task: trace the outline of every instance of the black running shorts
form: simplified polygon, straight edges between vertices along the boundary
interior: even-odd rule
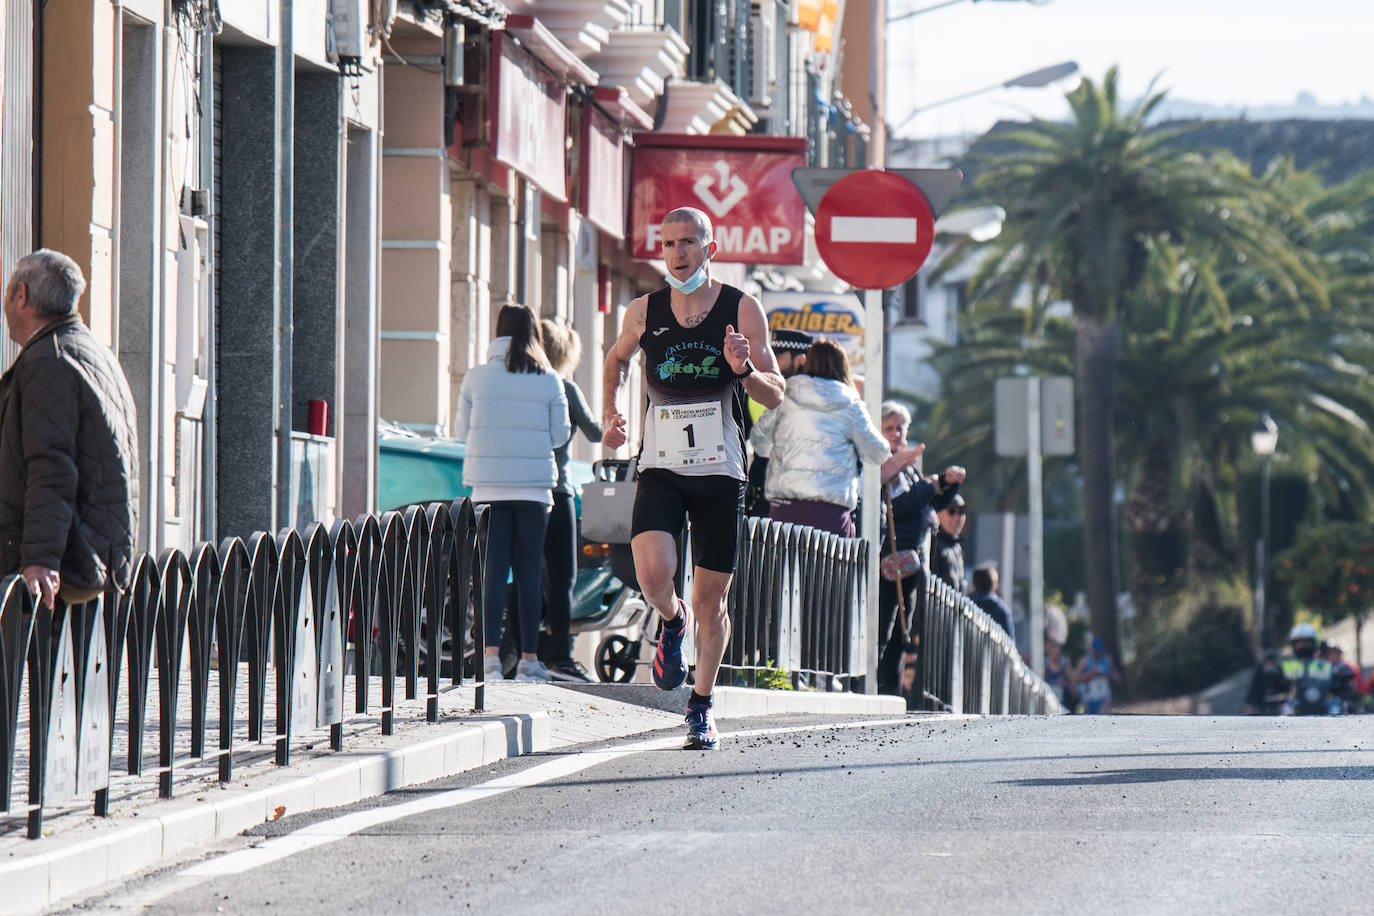
[[[684,476],[665,469],[651,468],[639,472],[632,521],[632,536],[647,531],[663,531],[677,536],[682,532],[685,519],[690,519],[695,566],[733,575],[743,515],[745,482],[726,476]]]

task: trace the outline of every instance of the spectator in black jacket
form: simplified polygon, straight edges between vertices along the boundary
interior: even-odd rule
[[[78,303],[86,284],[78,264],[62,253],[43,248],[19,259],[5,289],[3,310],[9,335],[22,349],[0,381],[0,575],[20,574],[36,600],[50,610],[59,596],[70,606],[90,601],[111,585],[123,592],[129,585],[134,553],[139,484],[136,408],[121,366],[111,350],[90,331],[79,314]]]
[[[973,602],[1006,631],[1014,645],[1015,635],[1012,613],[1001,597],[997,593],[999,577],[995,564],[989,561],[978,565],[972,573],[972,591],[969,596]]]
[[[937,512],[938,526],[934,536],[931,561],[931,571],[938,578],[944,581],[961,594],[966,593],[968,587],[964,577],[965,569],[962,534],[965,523],[965,501],[962,495],[955,493],[946,506]]]
[[[928,567],[928,536],[934,524],[934,514],[953,499],[966,473],[962,467],[952,465],[937,477],[923,477],[917,464],[925,444],[910,445],[906,439],[911,413],[900,403],[889,401],[882,404],[882,432],[893,454],[882,466],[880,473],[886,495],[892,499],[893,525],[888,525],[884,514],[881,553],[892,553],[894,537],[896,551],[916,550],[921,556],[921,566]],[[879,635],[881,655],[878,674],[878,691],[896,695],[900,690],[900,671],[905,648],[897,622],[897,588],[902,587],[908,613],[913,617],[908,628],[914,643],[920,630],[920,620],[915,618],[916,588],[920,580],[919,574],[912,574],[898,583],[880,579],[879,598]]]

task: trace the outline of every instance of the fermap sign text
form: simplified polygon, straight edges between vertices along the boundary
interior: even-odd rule
[[[690,205],[709,215],[718,245],[717,261],[771,264],[799,264],[803,262],[805,205],[791,180],[791,171],[805,160],[805,139],[760,136],[732,137],[637,133],[632,154],[632,171],[630,216],[634,258],[653,259],[662,257],[660,227],[663,217],[673,209]]]

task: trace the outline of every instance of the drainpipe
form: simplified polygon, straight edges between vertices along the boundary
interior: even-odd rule
[[[216,220],[214,134],[214,48],[213,33],[206,32],[202,45],[198,120],[201,170],[199,184],[206,196],[204,216],[210,228],[208,249],[204,254],[206,266],[204,274],[209,305],[206,311],[204,376],[207,387],[207,395],[201,421],[202,460],[201,465],[201,521],[197,537],[213,544],[218,544],[217,509],[217,357],[218,306],[215,279],[219,268],[215,255],[217,230]]]
[[[293,0],[279,0],[279,18],[277,128],[277,277],[274,307],[276,330],[276,378],[277,434],[274,482],[276,503],[274,531],[289,525],[291,506],[290,492],[293,385],[293,186],[294,156],[294,67]]]

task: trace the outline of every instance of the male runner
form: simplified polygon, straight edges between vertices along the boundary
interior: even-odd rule
[[[719,745],[711,707],[711,693],[729,636],[726,598],[735,567],[744,496],[743,398],[739,389],[771,409],[781,403],[785,384],[769,344],[765,313],[756,299],[709,277],[709,262],[717,250],[708,216],[699,209],[683,207],[666,214],[661,226],[668,287],[633,300],[628,307],[619,335],[609,351],[604,369],[604,445],[613,450],[626,442],[626,420],[616,406],[636,352],[643,349],[650,407],[645,421],[633,518],[631,543],[640,590],[663,619],[653,669],[654,683],[665,691],[679,687],[688,675],[681,646],[696,609],[696,683],[687,708],[688,749],[714,749]],[[695,563],[691,606],[676,595],[677,538],[687,517],[691,521]]]

